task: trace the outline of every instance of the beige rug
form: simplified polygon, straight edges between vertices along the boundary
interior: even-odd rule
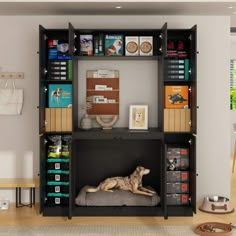
[[[57,225],[59,226],[0,226],[0,236],[61,236],[65,236],[70,235],[75,236],[196,236],[191,226],[155,226],[149,225],[145,226],[117,226],[119,225],[113,226],[63,226]],[[236,229],[232,235],[236,236]]]
[[[191,226],[155,226],[149,225],[145,226],[117,226],[119,225],[113,226],[63,226],[57,225],[59,226],[0,226],[0,236],[63,236],[71,235],[82,236],[196,236]],[[236,236],[236,230],[235,233]]]

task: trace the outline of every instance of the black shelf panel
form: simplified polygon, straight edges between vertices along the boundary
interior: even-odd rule
[[[162,57],[160,56],[75,56],[75,59],[80,60],[158,60]]]
[[[43,216],[68,216],[69,208],[68,206],[63,206],[65,207],[59,206],[44,206],[43,211]]]
[[[72,80],[51,80],[45,79],[40,81],[43,82],[46,84],[48,83],[49,84],[59,84],[57,83],[62,84],[72,84]]]
[[[167,206],[167,212],[168,216],[193,216],[193,210],[190,206],[186,205],[188,206]]]
[[[164,135],[164,142],[169,144],[170,143],[188,143],[188,142],[192,136],[192,133],[186,132],[181,133],[171,132],[165,132]]]
[[[190,85],[191,83],[191,81],[189,80],[164,80],[164,85]]]
[[[72,135],[72,132],[68,131],[49,131],[51,132],[46,132],[43,134],[48,135]]]
[[[73,209],[73,216],[163,216],[163,212],[160,206],[159,205],[157,206],[107,206],[88,206],[82,207],[84,206],[78,206]]]
[[[163,139],[163,132],[161,132],[159,128],[151,128],[146,131],[140,130],[130,130],[127,128],[114,128],[110,130],[103,130],[100,128],[94,128],[92,129],[87,131],[80,129],[76,130],[72,135],[73,139],[123,139]]]

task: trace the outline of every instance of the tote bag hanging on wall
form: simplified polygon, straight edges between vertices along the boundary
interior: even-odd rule
[[[4,88],[0,88],[0,115],[20,115],[22,110],[23,102],[23,89],[17,89],[16,90],[14,81],[12,81],[12,87],[11,89],[8,85],[8,79],[5,84]]]

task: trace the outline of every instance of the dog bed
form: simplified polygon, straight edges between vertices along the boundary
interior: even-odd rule
[[[137,194],[134,194],[129,191],[120,190],[114,189],[113,192],[99,191],[92,193],[87,193],[86,190],[87,188],[91,188],[91,186],[86,186],[81,189],[81,190],[75,200],[75,203],[80,206],[153,206],[158,205],[160,201],[160,197],[156,194],[149,196]]]

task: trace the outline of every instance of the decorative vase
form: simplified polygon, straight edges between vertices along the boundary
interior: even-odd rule
[[[92,119],[87,115],[89,114],[85,114],[81,119],[80,125],[81,129],[88,130],[92,128]]]

